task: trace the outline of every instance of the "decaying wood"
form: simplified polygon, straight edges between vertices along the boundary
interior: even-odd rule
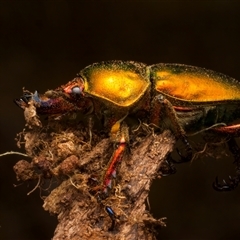
[[[112,145],[108,137],[97,134],[93,134],[93,146],[90,147],[86,140],[89,134],[75,124],[52,121],[48,121],[45,127],[40,124],[39,120],[34,114],[34,118],[26,119],[29,129],[20,134],[18,140],[18,145],[25,144],[26,153],[32,157],[32,161],[28,162],[24,160],[19,161],[14,167],[18,180],[24,181],[34,179],[40,179],[39,184],[39,188],[45,179],[57,179],[60,183],[44,200],[43,208],[53,214],[58,215],[59,223],[55,231],[53,240],[68,239],[143,239],[155,239],[155,227],[165,226],[164,219],[154,219],[146,209],[146,204],[151,184],[154,178],[159,177],[158,171],[166,157],[172,150],[174,142],[173,138],[169,131],[159,134],[150,134],[144,137],[138,138],[138,143],[131,146],[131,151],[125,155],[121,163],[117,169],[117,177],[114,181],[113,187],[108,193],[107,197],[99,197],[98,192],[91,191],[98,183],[98,176],[102,174],[111,155]],[[105,206],[110,206],[114,211],[116,215],[116,223],[113,230],[109,230],[112,224],[111,219],[105,211]]]

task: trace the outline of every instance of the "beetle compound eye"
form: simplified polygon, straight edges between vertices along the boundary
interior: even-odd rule
[[[72,96],[78,98],[76,97],[81,97],[79,96],[83,95],[83,90],[82,92],[83,89],[77,86],[76,86],[72,88],[71,93]]]
[[[80,95],[81,93],[81,91],[79,87],[76,87],[72,88],[72,93],[76,95]]]

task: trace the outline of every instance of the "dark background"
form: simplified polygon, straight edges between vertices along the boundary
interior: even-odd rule
[[[21,95],[23,86],[32,91],[37,90],[41,92],[54,88],[72,79],[79,70],[93,62],[116,59],[125,60],[133,60],[152,64],[162,62],[189,64],[204,67],[227,74],[240,80],[239,58],[240,54],[240,24],[239,1],[99,1],[0,1],[0,153],[11,150],[18,150],[14,138],[24,127],[23,112],[13,104],[13,99]],[[239,239],[240,233],[240,188],[228,193],[215,192],[211,186],[215,176],[226,177],[233,168],[230,159],[200,159],[188,164],[179,165],[177,174],[155,182],[153,186],[150,198],[152,212],[155,217],[167,217],[167,227],[160,232],[159,239]],[[53,235],[54,229],[57,223],[56,218],[43,211],[39,189],[29,196],[26,195],[36,184],[24,184],[17,187],[12,186],[17,183],[12,167],[22,156],[5,156],[0,159],[0,239],[50,239]]]

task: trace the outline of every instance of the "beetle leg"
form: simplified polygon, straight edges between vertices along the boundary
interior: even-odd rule
[[[234,162],[236,165],[236,176],[234,177],[229,176],[229,182],[227,182],[224,180],[222,180],[222,183],[219,183],[217,176],[216,179],[214,183],[213,184],[213,188],[218,191],[229,191],[233,190],[239,185],[240,179],[240,149],[237,144],[234,138],[231,138],[228,142],[229,149],[232,153],[234,157]]]
[[[89,144],[91,147],[92,139],[92,131],[94,123],[92,118],[91,115],[88,119],[88,123],[89,137]]]
[[[183,142],[186,147],[187,156],[184,156],[177,150],[182,160],[181,162],[191,161],[192,157],[192,148],[188,141],[184,130],[180,124],[175,110],[174,110],[173,106],[170,102],[170,101],[166,99],[163,95],[160,94],[156,96],[155,97],[152,102],[152,113],[150,117],[150,122],[158,126],[159,126],[160,121],[164,122],[163,117],[163,116],[167,116],[167,122],[170,122],[168,128],[170,128],[175,135],[177,139],[179,139]],[[178,163],[177,161],[174,162]]]
[[[118,123],[115,123],[111,130],[111,138],[114,143],[116,149],[115,150],[110,160],[106,170],[103,176],[103,181],[102,179],[103,187],[103,191],[106,195],[108,190],[106,189],[111,188],[112,182],[112,178],[117,176],[116,175],[116,168],[118,164],[121,160],[126,150],[129,139],[128,128],[126,124],[117,122]],[[117,132],[115,132],[116,130],[117,128]]]

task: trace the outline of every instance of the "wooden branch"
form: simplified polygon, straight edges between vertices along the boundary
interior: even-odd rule
[[[20,160],[14,167],[18,180],[27,181],[34,179],[38,180],[36,187],[42,188],[45,179],[57,179],[60,184],[44,199],[43,208],[53,214],[58,215],[59,223],[55,231],[53,240],[68,239],[74,240],[95,239],[156,239],[154,229],[157,227],[165,226],[164,219],[154,219],[146,209],[146,204],[151,184],[154,178],[159,177],[159,169],[169,153],[173,150],[174,139],[168,130],[158,135],[151,133],[148,136],[140,135],[131,147],[131,153],[126,154],[117,168],[117,178],[106,198],[99,196],[99,192],[93,192],[94,186],[99,184],[98,179],[106,167],[113,150],[112,144],[109,138],[96,132],[92,134],[92,148],[88,145],[89,132],[85,129],[76,121],[64,121],[48,120],[46,126],[42,124],[38,117],[34,112],[34,106],[30,105],[25,110],[25,117],[28,129],[18,135],[18,146],[24,145],[28,156],[32,158],[31,162]],[[112,230],[112,221],[105,209],[107,206],[112,208],[116,215],[114,228]]]
[[[165,226],[163,219],[155,220],[146,209],[146,201],[148,197],[150,187],[153,179],[158,176],[158,170],[161,164],[172,149],[174,141],[169,132],[165,132],[161,135],[149,136],[137,147],[128,155],[129,159],[125,158],[119,168],[117,184],[115,188],[115,193],[113,193],[100,204],[96,198],[86,193],[83,182],[86,182],[87,176],[79,174],[64,182],[45,199],[44,209],[57,214],[59,222],[54,235],[54,240],[65,239],[151,239],[155,239],[154,226]],[[113,231],[107,231],[111,225],[111,219],[104,210],[104,205],[109,206],[113,209],[118,217],[116,226]],[[105,145],[102,141],[91,151],[94,152],[99,149],[99,145]]]

